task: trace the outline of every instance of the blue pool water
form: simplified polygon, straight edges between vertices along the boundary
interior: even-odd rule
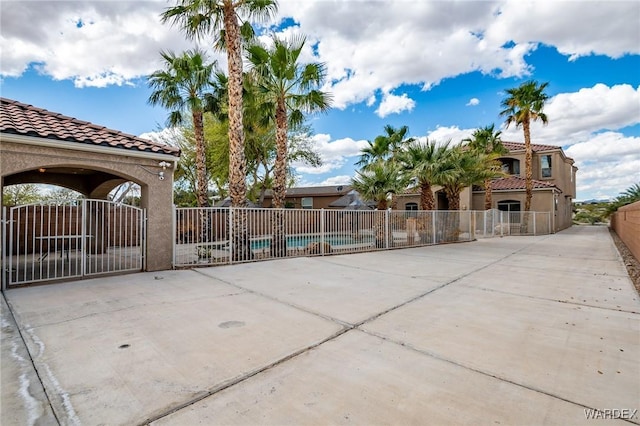
[[[369,243],[373,241],[373,237],[369,236],[364,236],[357,239],[350,236],[325,236],[324,241],[332,246]],[[311,243],[316,242],[320,242],[320,236],[291,236],[286,238],[287,244],[287,248],[306,248]],[[251,250],[262,249],[270,247],[271,239],[259,239],[251,242]]]

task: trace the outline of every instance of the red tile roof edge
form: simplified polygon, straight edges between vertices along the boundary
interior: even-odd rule
[[[178,157],[181,149],[162,144],[92,123],[6,98],[0,96],[0,133],[10,134],[100,146],[113,147],[120,149],[141,152],[161,153]]]
[[[491,182],[492,191],[502,191],[525,190],[525,186],[526,182],[525,178],[518,176],[510,176],[508,177],[496,179]],[[554,183],[533,179],[533,189],[555,189],[562,192]],[[474,191],[483,191],[483,189],[474,187]]]
[[[531,146],[533,152],[540,151],[561,150],[562,148],[561,146],[540,144],[536,144],[532,143]],[[525,144],[522,142],[502,141],[503,146],[510,151],[517,151],[525,149]]]

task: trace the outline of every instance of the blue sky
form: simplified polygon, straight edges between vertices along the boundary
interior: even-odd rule
[[[325,89],[334,95],[334,108],[327,114],[310,117],[315,145],[325,161],[319,170],[297,165],[299,185],[346,184],[353,175],[360,148],[383,131],[384,125],[409,126],[411,136],[458,142],[479,126],[504,124],[499,114],[503,91],[530,79],[548,83],[548,127],[534,126],[531,133],[534,143],[561,145],[579,167],[577,200],[614,197],[640,179],[640,2],[633,1],[607,2],[583,1],[462,2],[414,0],[386,1],[346,1],[308,0],[304,1],[280,1],[279,14],[263,31],[275,31],[284,36],[303,32],[308,41],[303,60],[324,62],[329,72]],[[162,48],[179,52],[196,44],[184,38],[178,29],[160,24],[158,16],[171,1],[104,1],[100,2],[0,1],[0,92],[2,96],[136,135],[152,137],[164,127],[167,111],[146,104],[150,92],[144,77],[161,66],[158,53]],[[504,140],[523,141],[521,129],[502,129]],[[225,57],[210,50],[210,57],[225,67]]]

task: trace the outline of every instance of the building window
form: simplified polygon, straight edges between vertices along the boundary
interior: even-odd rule
[[[515,159],[509,158],[503,158],[499,160],[502,162],[501,170],[505,173],[511,175],[520,175],[520,161]]]
[[[410,202],[405,204],[405,210],[410,211],[414,211],[418,210],[418,204],[414,202]]]
[[[301,200],[301,207],[304,209],[312,209],[313,207],[313,197],[303,197]]]
[[[552,177],[552,168],[551,155],[542,155],[541,158],[541,177],[544,178],[548,178]]]
[[[508,212],[519,212],[521,208],[521,204],[519,201],[509,200],[504,200],[506,201],[501,201],[497,202],[498,210]]]

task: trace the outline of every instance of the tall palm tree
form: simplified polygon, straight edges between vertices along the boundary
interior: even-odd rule
[[[162,22],[169,22],[179,25],[189,38],[201,39],[208,35],[216,37],[215,47],[225,46],[227,54],[228,68],[229,134],[230,148],[229,153],[230,163],[229,189],[233,207],[241,207],[246,205],[246,161],[244,153],[244,143],[242,93],[243,85],[242,62],[241,27],[245,29],[244,33],[248,35],[250,27],[248,19],[261,20],[269,18],[277,9],[276,0],[179,0],[176,5],[165,10],[161,16]],[[240,21],[245,17],[248,21]]]
[[[326,75],[325,64],[318,63],[300,64],[299,59],[305,44],[305,37],[293,37],[289,40],[283,40],[273,36],[273,46],[268,48],[258,43],[248,47],[247,52],[262,93],[261,99],[266,110],[276,123],[276,144],[277,148],[273,184],[273,208],[283,208],[286,188],[287,143],[288,130],[290,126],[300,126],[304,121],[305,114],[317,112],[326,112],[331,106],[331,95],[318,89],[323,83]]]
[[[169,21],[174,24],[178,24],[189,38],[203,38],[208,35],[215,37],[214,47],[226,49],[228,66],[229,136],[229,190],[232,207],[246,207],[246,160],[244,150],[243,109],[243,60],[241,38],[253,35],[249,20],[266,20],[277,11],[277,2],[273,0],[179,0],[176,5],[165,10],[161,16],[162,22]],[[233,216],[232,228],[234,260],[247,260],[251,258],[251,253],[246,214],[239,212]]]
[[[423,210],[435,210],[435,201],[432,190],[432,186],[438,167],[449,147],[450,140],[441,145],[434,141],[429,141],[428,138],[425,142],[413,141],[410,142],[400,156],[400,161],[404,171],[408,176],[416,181],[417,185],[420,189],[420,208]]]
[[[261,90],[261,98],[266,114],[274,120],[276,128],[276,156],[273,177],[273,208],[278,209],[284,208],[284,204],[287,182],[288,127],[300,127],[304,121],[305,114],[316,112],[325,112],[330,108],[331,96],[318,88],[323,84],[326,73],[324,64],[318,63],[300,64],[299,59],[305,44],[305,38],[300,36],[285,40],[280,39],[272,36],[273,47],[268,48],[260,44],[253,44],[247,48],[248,57],[258,85]],[[276,210],[273,221],[273,241],[271,245],[271,252],[273,257],[282,257],[286,255],[286,240],[284,230],[284,214]]]
[[[375,201],[378,210],[382,211],[386,210],[391,196],[401,191],[406,187],[407,179],[397,164],[390,162],[379,161],[370,164],[367,168],[357,172],[357,176],[352,179],[351,185],[361,196],[365,200]],[[380,248],[384,246],[385,235],[384,218],[383,214],[378,212],[376,215],[376,246]]]
[[[463,143],[466,142],[469,148],[479,153],[503,155],[508,152],[502,143],[501,136],[502,131],[495,131],[495,126],[492,124],[483,128],[476,129],[473,133],[471,137],[463,140]],[[492,189],[491,185],[492,179],[487,179],[484,181],[485,197],[484,208],[487,210],[492,208]]]
[[[148,78],[148,84],[153,90],[148,100],[151,105],[160,105],[170,110],[168,125],[172,127],[183,125],[187,120],[184,113],[190,111],[196,145],[196,195],[198,207],[208,207],[208,188],[205,155],[205,145],[203,127],[204,93],[210,86],[210,81],[215,69],[215,63],[206,63],[205,53],[198,49],[194,49],[177,56],[171,52],[160,52],[164,62],[164,69],[155,71]]]
[[[532,153],[530,129],[531,122],[540,120],[545,126],[548,122],[548,118],[543,111],[548,95],[543,91],[547,88],[548,83],[539,83],[533,80],[522,83],[519,87],[505,90],[508,96],[502,100],[501,105],[504,109],[499,114],[507,118],[505,122],[507,129],[510,124],[515,123],[516,128],[522,127],[524,133],[525,145],[525,204],[524,211],[529,212],[531,208],[531,203],[533,187],[532,176]],[[523,220],[522,227],[526,230],[527,219],[526,214]]]

